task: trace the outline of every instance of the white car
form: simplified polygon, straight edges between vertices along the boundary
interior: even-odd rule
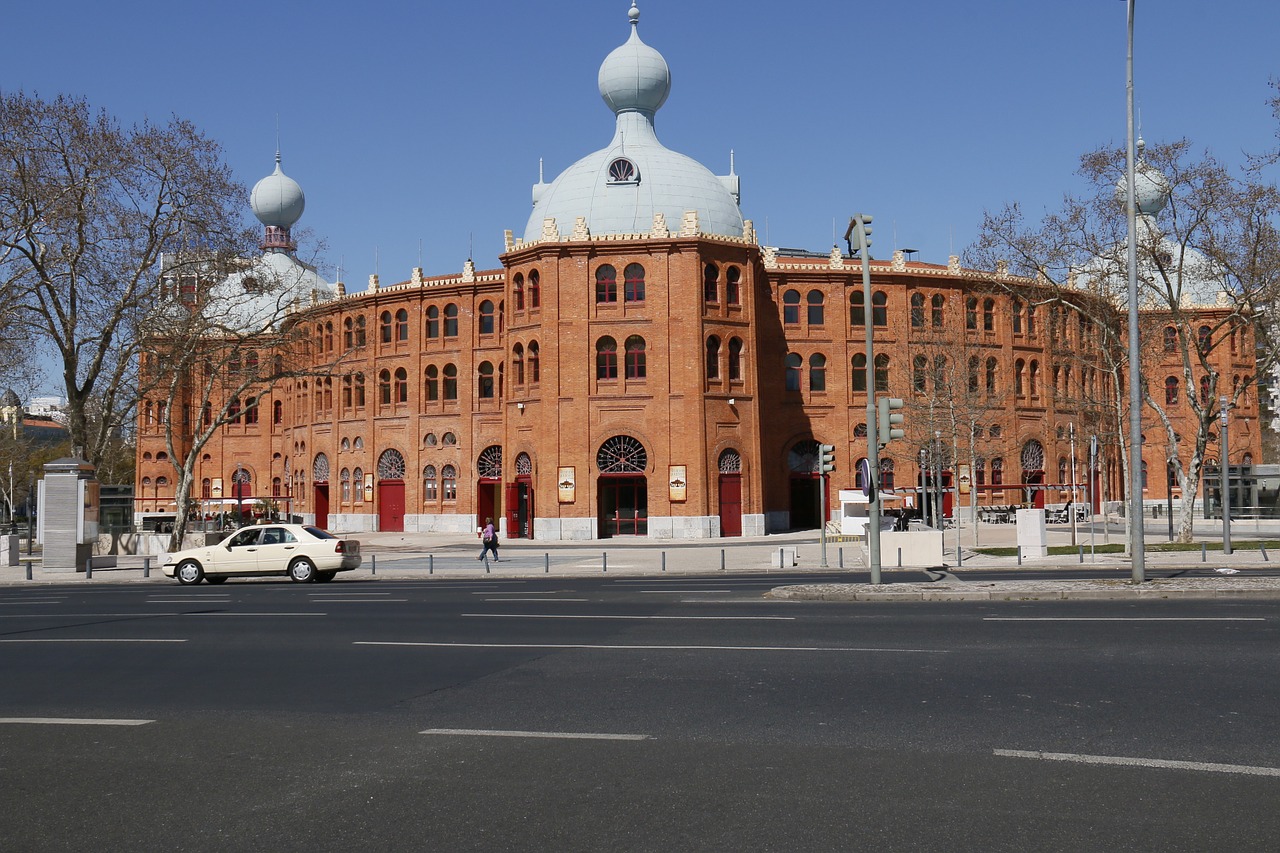
[[[361,565],[360,544],[357,540],[342,539],[316,527],[291,524],[267,524],[242,528],[216,544],[183,550],[166,556],[162,571],[167,576],[176,578],[180,584],[195,584],[204,579],[211,583],[220,583],[232,576],[265,575],[288,575],[294,582],[329,581],[340,571],[353,570]]]

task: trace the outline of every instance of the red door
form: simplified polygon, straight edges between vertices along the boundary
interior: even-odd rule
[[[404,532],[405,487],[403,480],[385,480],[378,483],[378,502],[379,530],[387,532]]]
[[[328,530],[329,500],[329,492],[328,483],[315,483],[314,485],[315,526],[322,530]]]
[[[719,511],[722,537],[737,537],[742,535],[741,518],[742,514],[741,491],[741,474],[721,474],[719,484]]]

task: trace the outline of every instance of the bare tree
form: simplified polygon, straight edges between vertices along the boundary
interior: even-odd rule
[[[106,111],[95,111],[84,99],[62,96],[50,101],[20,92],[0,94],[0,279],[13,323],[7,325],[30,348],[41,348],[54,357],[60,371],[72,444],[97,463],[129,420],[138,392],[137,362],[139,333],[159,305],[160,267],[164,255],[242,254],[252,237],[241,221],[245,192],[222,161],[220,147],[184,120],[124,127]]]
[[[1272,372],[1279,354],[1270,329],[1280,270],[1276,224],[1280,211],[1280,195],[1253,170],[1236,175],[1209,154],[1195,155],[1186,140],[1145,149],[1138,173],[1140,193],[1147,192],[1150,200],[1138,228],[1139,304],[1145,330],[1142,398],[1161,426],[1167,455],[1182,491],[1178,527],[1179,539],[1189,542],[1195,502],[1206,451],[1214,436],[1220,395],[1228,396],[1228,407],[1235,407],[1260,375]],[[1047,297],[1087,317],[1102,335],[1098,351],[1112,380],[1105,386],[1118,437],[1127,418],[1126,355],[1122,337],[1127,300],[1127,227],[1116,179],[1124,173],[1124,153],[1113,149],[1101,149],[1084,155],[1080,172],[1093,189],[1086,198],[1065,197],[1061,210],[1029,224],[1016,203],[986,217],[981,235],[966,257],[971,266],[993,270],[1007,260],[1009,273],[1039,282]],[[1244,348],[1253,362],[1253,341],[1259,342],[1254,369],[1244,376],[1230,377],[1231,349]],[[1169,371],[1178,380],[1176,397],[1152,389],[1147,382],[1154,371]]]

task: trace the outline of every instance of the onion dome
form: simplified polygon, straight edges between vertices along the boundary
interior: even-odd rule
[[[1134,168],[1136,189],[1135,208],[1138,216],[1154,216],[1160,212],[1168,201],[1171,193],[1169,182],[1159,170],[1145,161],[1144,155],[1145,143],[1140,137],[1136,142],[1137,158]],[[1127,175],[1122,175],[1116,186],[1116,198],[1123,204],[1127,204],[1128,197],[1127,188]]]
[[[639,11],[634,2],[628,14],[632,28],[629,40],[611,52],[601,65],[598,76],[599,91],[605,102],[616,114],[629,110],[636,110],[653,115],[667,99],[671,85],[670,71],[664,58],[659,52],[642,42],[638,34]]]

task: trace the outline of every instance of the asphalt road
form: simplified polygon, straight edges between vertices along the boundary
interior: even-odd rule
[[[0,588],[0,845],[6,850],[1048,850],[1273,850],[1280,847],[1280,601],[833,604],[765,602],[759,596],[779,580],[757,577],[432,581],[346,580],[307,586],[272,580],[197,587],[92,584]]]

